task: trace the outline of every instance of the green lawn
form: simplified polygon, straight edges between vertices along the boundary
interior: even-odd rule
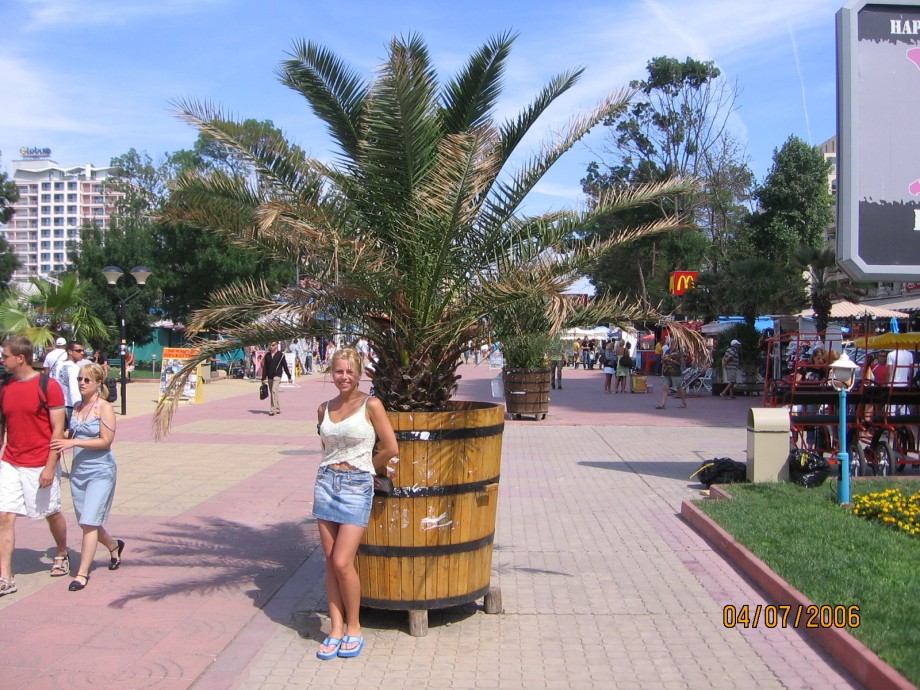
[[[920,685],[920,538],[854,516],[836,504],[836,481],[829,481],[815,489],[807,489],[791,484],[751,484],[726,487],[735,500],[698,502],[698,506],[736,539],[770,566],[776,573],[818,605],[859,605],[860,627],[849,630],[853,635],[916,685]],[[895,487],[909,494],[920,491],[920,481],[879,480],[851,482],[851,497]]]

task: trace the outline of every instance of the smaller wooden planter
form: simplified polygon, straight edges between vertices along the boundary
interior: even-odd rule
[[[549,395],[551,384],[551,373],[549,368],[506,368],[502,371],[507,413],[517,420],[522,415],[533,415],[538,421],[546,418],[549,406]]]

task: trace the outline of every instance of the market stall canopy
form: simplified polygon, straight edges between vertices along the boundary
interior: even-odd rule
[[[920,343],[920,333],[916,332],[910,332],[908,333],[887,333],[871,337],[865,340],[861,338],[856,339],[855,342],[859,347],[864,347],[868,349],[890,349],[898,347],[901,348],[916,348]]]
[[[842,301],[833,304],[831,308],[830,317],[835,319],[852,318],[860,319],[868,317],[873,318],[907,318],[910,314],[882,307],[865,304],[860,304],[847,301]],[[811,309],[806,309],[799,313],[798,316],[810,318],[814,316],[814,311]]]
[[[565,340],[572,340],[585,337],[599,339],[608,339],[610,331],[605,327],[598,327],[594,328],[575,328],[567,329],[561,332],[559,338]]]

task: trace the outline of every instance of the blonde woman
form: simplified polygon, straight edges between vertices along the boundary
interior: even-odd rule
[[[322,458],[315,483],[313,516],[318,520],[320,537],[326,561],[326,583],[331,629],[317,653],[318,658],[326,660],[336,657],[357,657],[364,645],[359,616],[361,593],[360,580],[354,563],[359,543],[367,526],[373,495],[374,474],[384,474],[389,460],[397,455],[397,440],[382,403],[358,389],[361,375],[361,357],[354,348],[336,349],[330,360],[330,371],[339,395],[318,407],[318,429],[322,443]]]
[[[121,564],[121,556],[125,545],[124,541],[114,539],[103,526],[108,517],[113,499],[116,481],[116,465],[111,449],[115,433],[115,414],[111,404],[106,401],[107,390],[104,384],[104,369],[98,364],[92,363],[81,368],[77,378],[81,399],[75,404],[69,427],[68,438],[52,440],[51,449],[58,451],[73,449],[73,460],[70,476],[72,497],[77,520],[83,531],[79,570],[67,589],[78,592],[86,587],[90,578],[89,573],[100,541],[110,552],[109,570],[117,570]]]

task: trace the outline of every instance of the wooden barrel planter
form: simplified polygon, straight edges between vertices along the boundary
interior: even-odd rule
[[[454,606],[485,598],[486,612],[497,613],[501,610],[500,591],[490,587],[492,548],[495,530],[504,415],[501,406],[493,403],[455,402],[445,411],[434,412],[388,413],[399,442],[399,458],[393,478],[394,492],[388,497],[374,497],[368,527],[359,547],[356,561],[362,589],[362,604],[374,608],[409,611],[410,634],[421,637],[427,633],[427,610]]]
[[[531,415],[538,420],[545,419],[549,408],[549,396],[551,381],[551,373],[549,368],[511,368],[505,367],[503,371],[503,381],[507,413],[516,419],[523,415]]]

